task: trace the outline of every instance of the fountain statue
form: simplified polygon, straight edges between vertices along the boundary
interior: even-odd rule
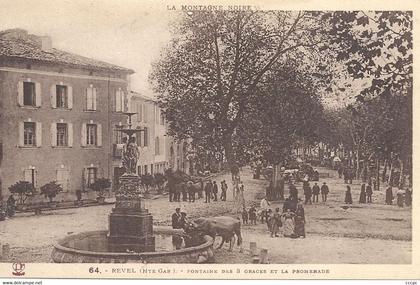
[[[140,185],[141,179],[136,173],[137,162],[139,157],[139,152],[134,135],[140,134],[141,129],[132,129],[131,116],[136,113],[125,113],[129,118],[128,128],[123,128],[116,130],[126,135],[122,157],[122,162],[125,172],[119,179],[119,187],[116,192],[116,203],[109,217],[109,227],[108,240],[110,245],[114,250],[121,251],[132,251],[136,252],[155,251],[155,239],[153,235],[153,220],[152,216],[144,206],[143,197]]]
[[[119,179],[119,187],[116,192],[116,203],[109,216],[109,226],[108,230],[82,232],[64,237],[55,244],[51,256],[53,261],[60,263],[132,263],[136,262],[161,263],[189,263],[214,262],[213,244],[214,239],[207,235],[198,238],[194,243],[188,242],[192,238],[181,229],[173,229],[169,227],[153,227],[153,217],[144,206],[143,195],[140,186],[141,178],[135,174],[139,155],[135,134],[140,134],[143,130],[131,128],[131,116],[136,113],[126,113],[129,118],[128,127],[117,130],[125,135],[122,162],[125,172]],[[173,240],[185,240],[182,248],[173,245]]]

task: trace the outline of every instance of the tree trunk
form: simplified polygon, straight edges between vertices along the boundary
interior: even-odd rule
[[[400,159],[400,173],[399,188],[402,188],[404,185],[404,160],[402,159]]]
[[[388,165],[388,160],[385,160],[384,165],[384,169],[382,175],[382,182],[385,182],[386,180],[386,176]]]
[[[360,161],[359,152],[359,148],[357,148],[356,153],[356,179],[360,179]]]
[[[376,178],[376,187],[377,189],[375,190],[379,190],[380,188],[380,178],[379,180],[380,176],[380,160],[378,157],[377,161],[376,176],[375,174]]]
[[[392,180],[393,168],[393,164],[391,159],[390,164],[390,171],[388,181],[388,185],[391,186]]]

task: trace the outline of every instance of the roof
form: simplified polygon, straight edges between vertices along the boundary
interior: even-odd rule
[[[68,52],[59,50],[54,48],[51,48],[47,50],[42,49],[42,45],[33,40],[34,36],[26,38],[16,37],[2,37],[7,32],[0,32],[0,57],[4,57],[25,59],[57,64],[68,65],[76,67],[81,67],[91,69],[95,69],[117,71],[129,73],[134,73],[134,71],[130,69],[111,64],[101,61],[85,57]]]
[[[132,91],[131,90],[132,97],[130,97],[134,100],[140,100],[151,101],[155,103],[157,103],[157,100],[155,98],[149,97],[138,92]]]

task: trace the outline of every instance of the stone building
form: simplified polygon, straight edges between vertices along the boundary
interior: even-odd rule
[[[28,34],[25,30],[14,29],[0,32],[0,194],[9,195],[8,187],[21,179],[33,183],[37,190],[45,183],[55,180],[63,186],[64,191],[56,200],[75,200],[75,190],[81,189],[91,193],[89,186],[99,177],[111,178],[115,184],[121,173],[121,158],[115,150],[120,136],[114,131],[120,126],[126,124],[126,116],[121,113],[127,109],[127,95],[130,91],[130,76],[134,71],[129,69],[84,57],[53,48],[50,38]]]
[[[172,137],[167,135],[167,125],[163,113],[155,100],[136,92],[131,92],[130,103],[130,111],[137,114],[133,116],[133,125],[135,128],[139,127],[145,131],[140,134],[140,139],[137,139],[137,144],[139,145],[140,157],[138,164],[138,174],[146,174],[163,173],[168,167],[175,171],[180,170],[189,174],[190,172],[188,157],[188,143],[185,141],[176,142]]]

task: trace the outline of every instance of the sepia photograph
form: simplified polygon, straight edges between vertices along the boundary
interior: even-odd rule
[[[290,9],[243,3],[153,3],[146,1],[7,1],[0,2],[0,261],[13,276],[23,276],[31,264],[206,264],[204,275],[216,264],[250,264],[246,268],[260,268],[267,264],[312,264],[313,274],[329,274],[323,264],[352,264],[411,265],[413,261],[413,103],[413,11],[408,9],[328,9]],[[90,273],[100,274],[101,267],[91,266]],[[181,267],[187,273],[196,267]]]

